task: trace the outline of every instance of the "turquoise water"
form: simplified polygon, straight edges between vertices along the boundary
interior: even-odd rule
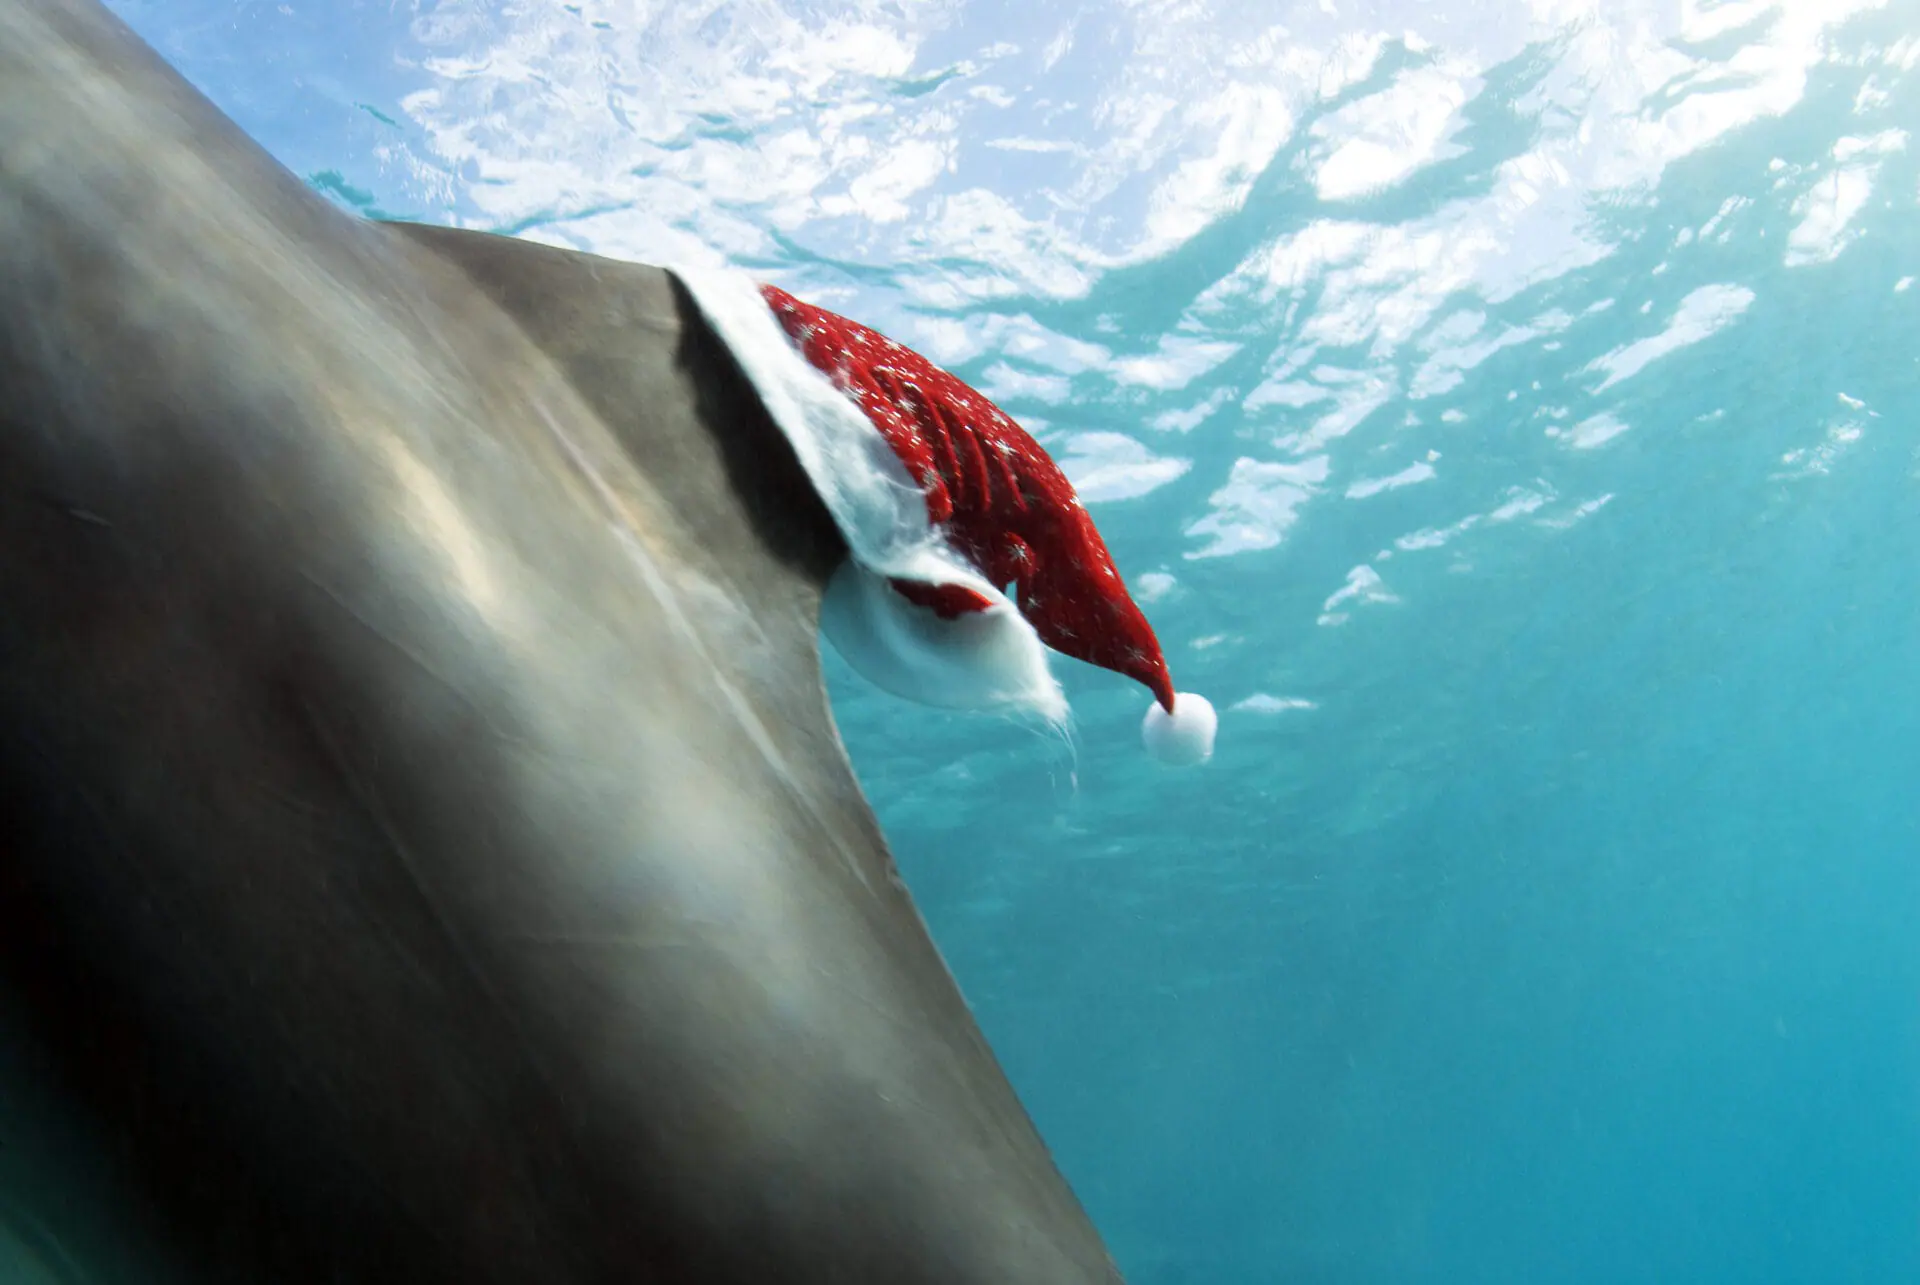
[[[1375,3],[1361,6],[1093,2],[1076,10],[988,3],[259,4],[123,0],[118,9],[279,157],[349,207],[491,227],[632,258],[735,262],[914,343],[997,397],[1065,460],[1165,641],[1176,680],[1223,711],[1217,758],[1196,772],[1160,770],[1138,745],[1143,691],[1063,660],[1077,721],[1072,750],[1010,723],[902,706],[833,664],[836,708],[854,759],[930,923],[1016,1084],[1135,1285],[1301,1282],[1891,1282],[1920,1280],[1920,346],[1920,6]]]

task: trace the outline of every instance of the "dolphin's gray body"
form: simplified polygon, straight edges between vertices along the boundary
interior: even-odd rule
[[[815,640],[820,589],[845,549],[787,446],[675,281],[662,271],[472,234],[367,224],[337,213],[285,173],[92,0],[0,0],[0,1276],[118,1283],[752,1282],[756,1285],[1087,1285],[1119,1278],[989,1052],[903,888],[845,760],[824,699]]]

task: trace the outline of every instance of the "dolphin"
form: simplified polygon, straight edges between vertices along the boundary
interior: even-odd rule
[[[928,934],[847,763],[824,693],[818,649],[820,598],[847,551],[827,511],[736,364],[671,272],[477,233],[367,222],[334,209],[274,162],[95,0],[0,2],[0,1278],[37,1282],[253,1283],[1113,1285],[1120,1275],[1012,1090]]]

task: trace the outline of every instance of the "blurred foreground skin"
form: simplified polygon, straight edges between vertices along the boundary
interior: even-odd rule
[[[845,549],[789,450],[675,281],[661,271],[477,235],[358,223],[311,196],[91,0],[0,0],[0,1260],[0,1279],[153,1283],[691,1282],[1078,1285],[1119,1279],[986,1047],[897,877],[833,729],[817,669],[818,597]]]

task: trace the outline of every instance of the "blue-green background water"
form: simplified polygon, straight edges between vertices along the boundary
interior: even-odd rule
[[[623,0],[619,3],[120,0],[117,9],[278,157],[349,207],[492,228],[647,261],[729,260],[911,341],[1000,399],[1067,463],[1164,639],[1177,680],[1222,708],[1218,756],[1198,772],[1158,770],[1137,743],[1142,691],[1063,661],[1078,720],[1074,752],[1008,723],[902,706],[830,662],[845,738],[936,936],[1033,1114],[1136,1285],[1302,1282],[1920,1282],[1920,270],[1920,5],[1606,2],[1278,4],[1095,0],[1074,7],[981,0]]]

